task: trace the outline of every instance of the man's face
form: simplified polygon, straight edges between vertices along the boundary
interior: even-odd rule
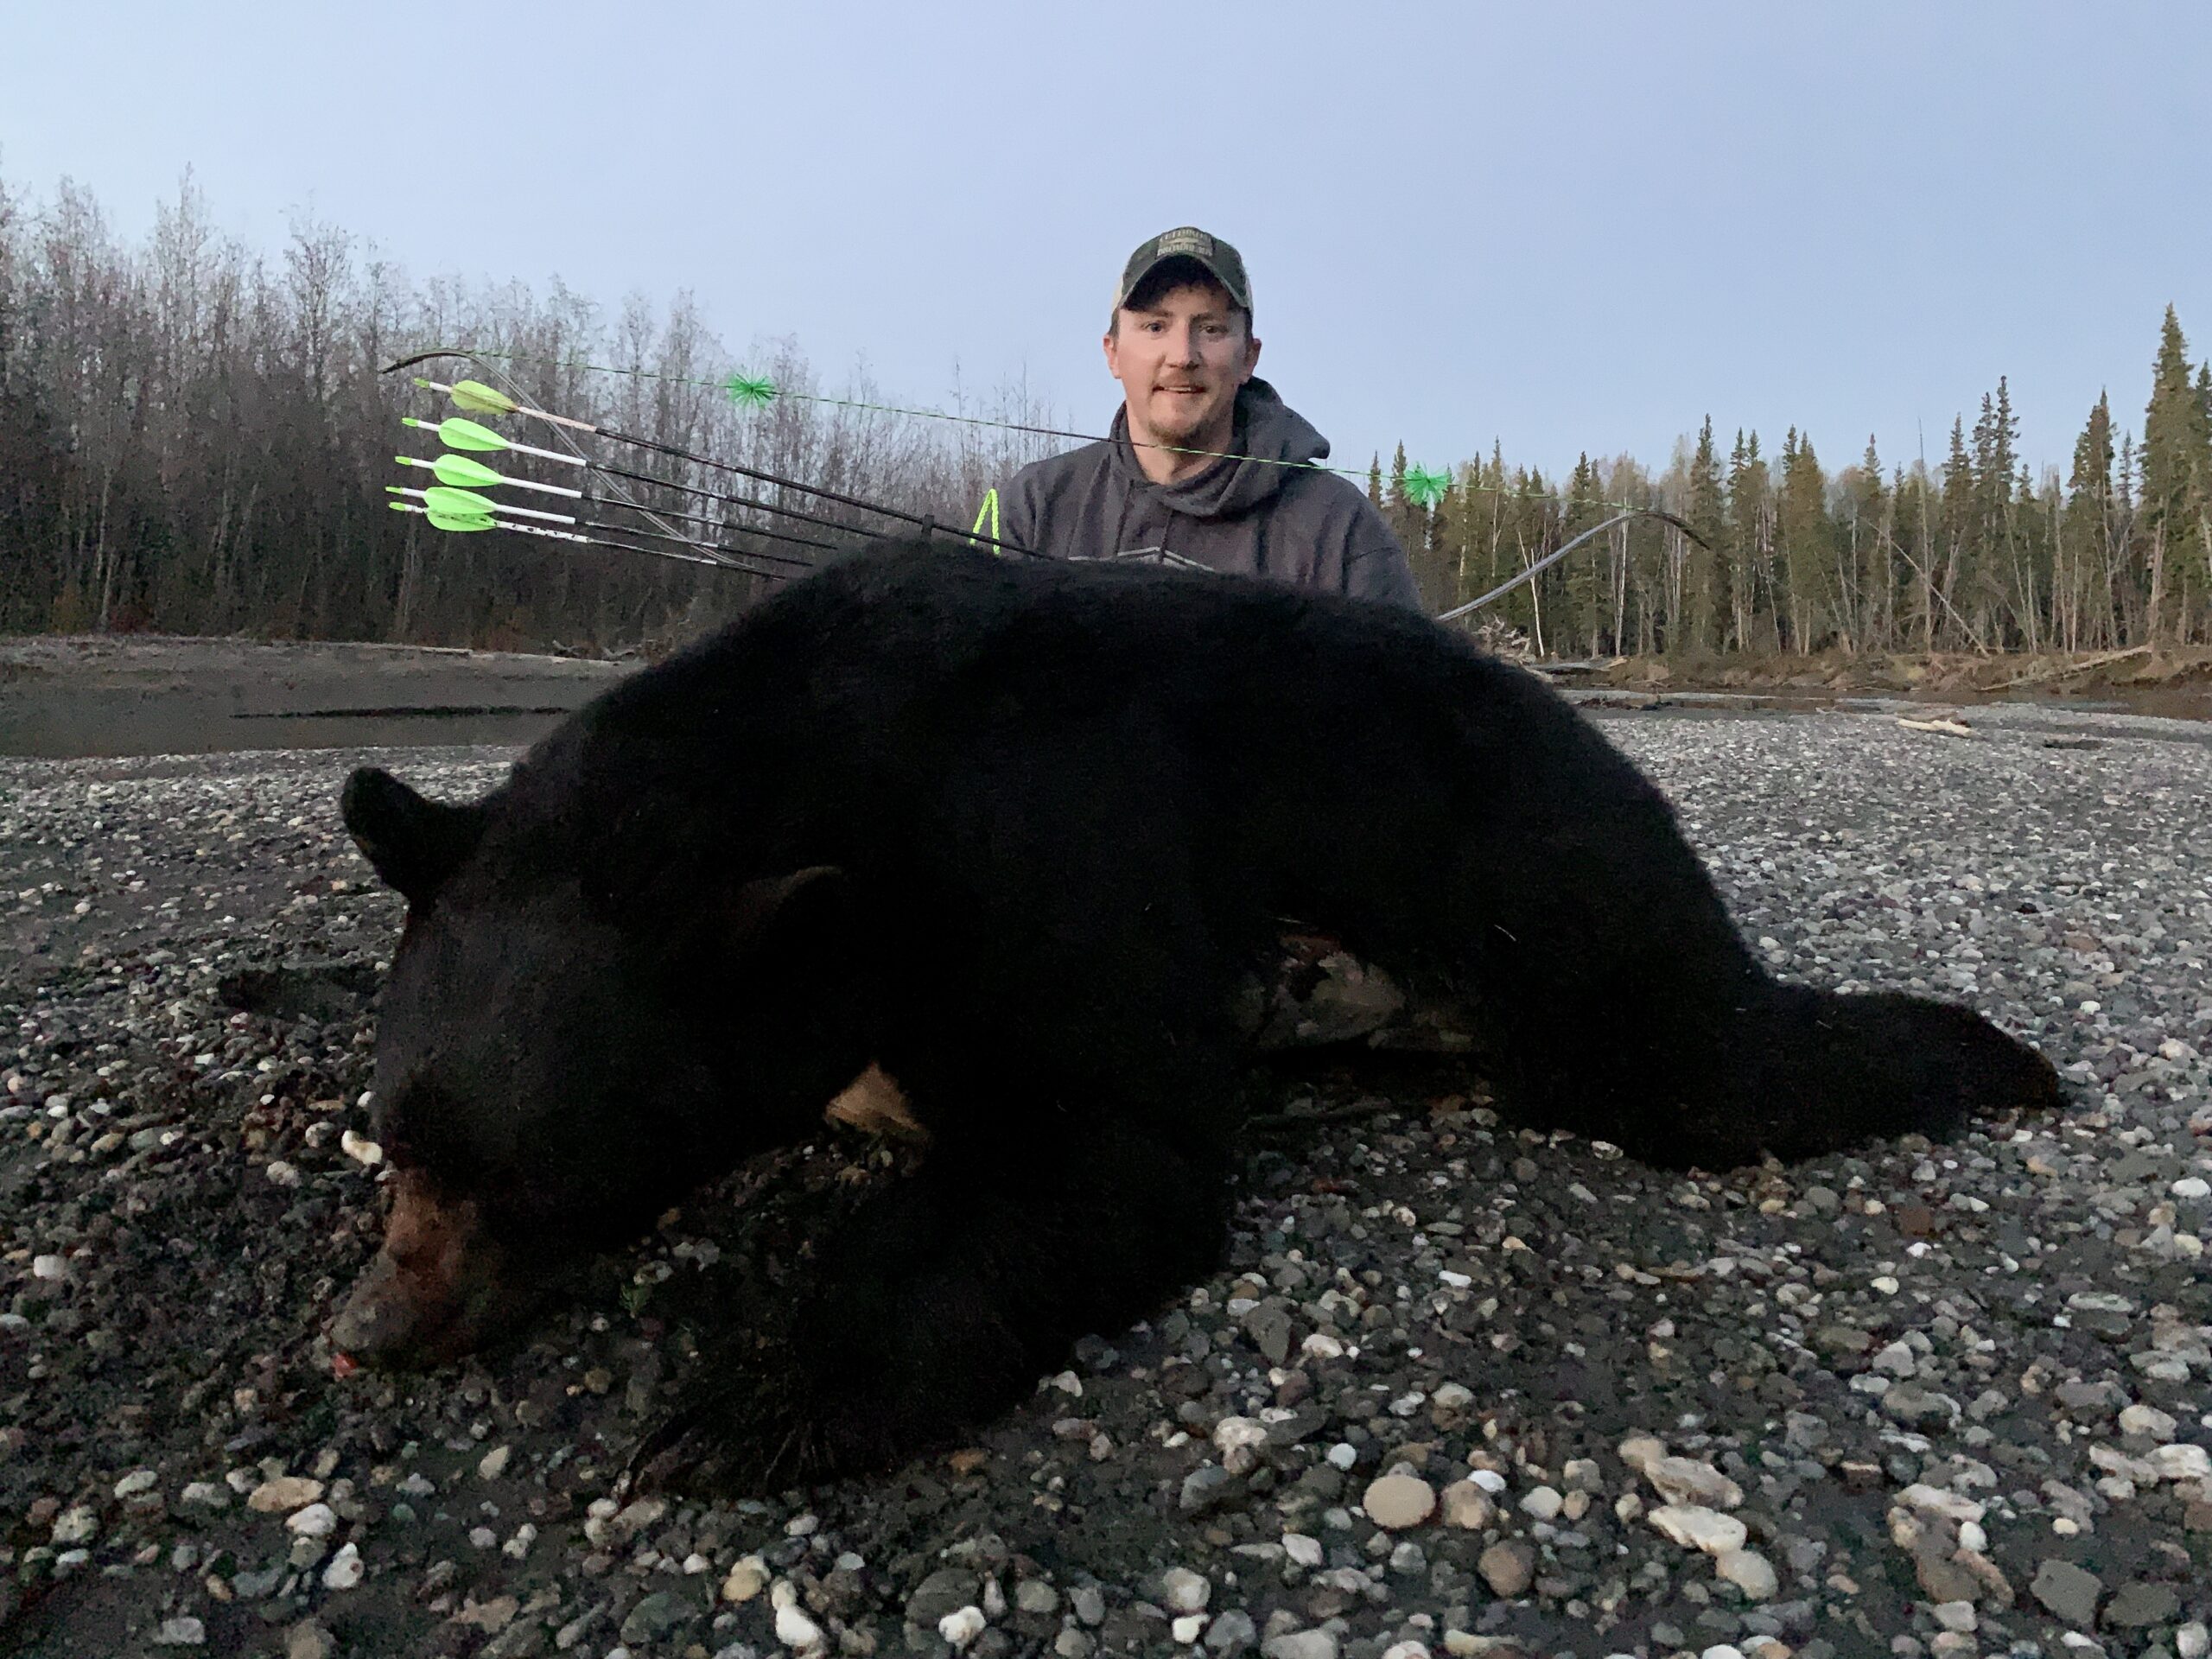
[[[1261,343],[1249,335],[1247,318],[1217,283],[1192,283],[1170,289],[1139,307],[1122,308],[1116,315],[1116,327],[1103,341],[1109,370],[1123,385],[1132,435],[1142,442],[1186,447],[1215,447],[1226,442],[1232,428],[1236,391],[1254,374]]]

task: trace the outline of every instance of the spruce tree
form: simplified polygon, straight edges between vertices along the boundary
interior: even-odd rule
[[[1728,605],[1726,586],[1726,501],[1710,414],[1705,416],[1690,463],[1686,520],[1706,544],[1690,542],[1685,550],[1684,603],[1688,617],[1669,620],[1683,636],[1669,644],[1684,645],[1698,654],[1716,649]]]
[[[2172,631],[2186,640],[2196,629],[2195,610],[2205,592],[2212,563],[2212,425],[2186,358],[2186,344],[2173,306],[2164,315],[2141,446],[2141,518],[2152,563],[2150,635],[2156,641]]]

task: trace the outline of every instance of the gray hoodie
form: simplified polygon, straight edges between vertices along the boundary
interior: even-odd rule
[[[1128,435],[1126,410],[1116,412],[1109,439],[1027,466],[1001,491],[1003,537],[1048,556],[1068,558],[1137,558],[1266,577],[1303,587],[1422,608],[1407,557],[1381,513],[1348,479],[1306,465],[1328,456],[1329,442],[1262,380],[1254,378],[1237,394],[1232,454],[1173,485],[1156,485],[1143,474]]]

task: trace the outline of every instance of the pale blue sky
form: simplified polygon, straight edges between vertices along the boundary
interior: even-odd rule
[[[1117,398],[1096,349],[1113,276],[1141,237],[1194,221],[1239,245],[1252,270],[1267,373],[1354,463],[1403,437],[1414,461],[1436,466],[1489,447],[1552,467],[1625,449],[1656,465],[1707,410],[1721,429],[1805,428],[1831,468],[1855,458],[1871,429],[1890,460],[1941,454],[1950,418],[2009,373],[2029,458],[2061,462],[2101,386],[2139,427],[2162,307],[2177,303],[2196,358],[2212,349],[2212,5],[2116,3],[1315,5],[1194,6],[458,3],[334,6],[10,2],[0,15],[0,176],[38,196],[67,175],[93,188],[124,232],[139,232],[189,163],[221,225],[274,253],[295,207],[372,239],[415,273],[564,280],[604,302],[690,286],[727,340],[790,334],[830,377],[862,358],[887,391],[928,401],[1020,371],[1081,428],[1103,426]]]

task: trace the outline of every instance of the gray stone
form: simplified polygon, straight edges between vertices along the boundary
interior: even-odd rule
[[[1326,1630],[1314,1629],[1286,1633],[1268,1639],[1262,1646],[1263,1659],[1338,1659],[1338,1642],[1336,1637]]]
[[[1217,1464],[1207,1464],[1192,1472],[1182,1484],[1178,1502],[1183,1514],[1203,1515],[1237,1500],[1244,1493],[1244,1484]]]
[[[703,1609],[699,1599],[671,1591],[657,1591],[644,1597],[626,1616],[620,1627],[620,1639],[626,1643],[660,1641],[702,1615]]]
[[[1210,1652],[1224,1657],[1242,1653],[1253,1647],[1257,1640],[1257,1633],[1253,1621],[1248,1613],[1240,1609],[1231,1609],[1215,1617],[1205,1635],[1204,1644]]]
[[[2098,1577],[2076,1565],[2057,1557],[2044,1560],[2030,1586],[2030,1592],[2053,1616],[2085,1630],[2094,1623],[2097,1604],[2103,1587]]]
[[[2179,1599],[2174,1591],[2164,1585],[2139,1580],[2123,1585],[2113,1595],[2104,1611],[2103,1621],[2108,1626],[2139,1628],[2168,1623],[2179,1612]]]
[[[904,1614],[910,1623],[933,1632],[944,1618],[980,1599],[981,1580],[975,1572],[949,1566],[928,1574],[907,1598]]]
[[[1929,1429],[1947,1427],[1956,1422],[1961,1413],[1957,1402],[1913,1382],[1898,1382],[1885,1392],[1880,1402],[1883,1413],[1908,1427]]]

